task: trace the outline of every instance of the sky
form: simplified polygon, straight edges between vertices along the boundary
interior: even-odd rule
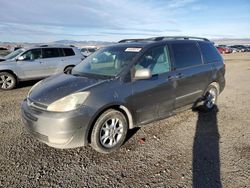
[[[205,37],[210,39],[221,38],[250,38],[250,0],[62,0],[0,0],[0,41],[9,42],[50,42],[59,40],[96,41],[117,41],[126,38],[144,38],[146,37],[183,35]]]

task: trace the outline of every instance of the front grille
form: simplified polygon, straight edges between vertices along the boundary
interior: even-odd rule
[[[27,98],[27,102],[28,106],[32,107],[36,109],[47,110],[47,108],[48,106],[44,104],[37,102],[29,98]]]

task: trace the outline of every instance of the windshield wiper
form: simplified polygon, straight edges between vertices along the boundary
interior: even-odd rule
[[[89,73],[83,73],[77,72],[73,74],[72,72],[73,77],[74,76],[81,77],[91,77],[105,79],[113,78],[113,76],[106,75],[102,75]]]

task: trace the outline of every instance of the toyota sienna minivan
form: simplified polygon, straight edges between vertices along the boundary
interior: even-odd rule
[[[171,116],[181,109],[189,107],[193,108],[201,104],[204,110],[211,110],[216,103],[218,96],[225,87],[225,66],[222,58],[213,44],[207,39],[192,37],[158,37],[139,41],[131,39],[126,40],[114,45],[102,48],[88,57],[84,61],[73,68],[71,74],[60,73],[41,81],[32,87],[27,97],[22,104],[22,119],[27,129],[34,137],[50,146],[57,148],[69,148],[90,145],[98,152],[109,153],[117,149],[124,143],[128,130],[147,124],[153,121]]]

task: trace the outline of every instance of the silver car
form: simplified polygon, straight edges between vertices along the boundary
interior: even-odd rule
[[[0,62],[3,61],[12,61],[13,60],[19,55],[25,51],[27,51],[23,48],[19,48],[21,49],[18,49],[14,51],[13,51],[7,55],[3,57],[0,57]]]
[[[57,73],[63,72],[70,73],[73,67],[82,61],[84,57],[81,53],[76,47],[66,46],[51,46],[45,45],[38,47],[30,48],[19,54],[18,56],[11,60],[5,61],[0,62],[0,89],[5,90],[9,90],[14,88],[20,80],[21,81],[34,80],[44,78]]]
[[[85,47],[87,48],[83,48],[81,49],[81,53],[82,53],[84,57],[86,57],[95,52],[98,48],[94,47]]]

